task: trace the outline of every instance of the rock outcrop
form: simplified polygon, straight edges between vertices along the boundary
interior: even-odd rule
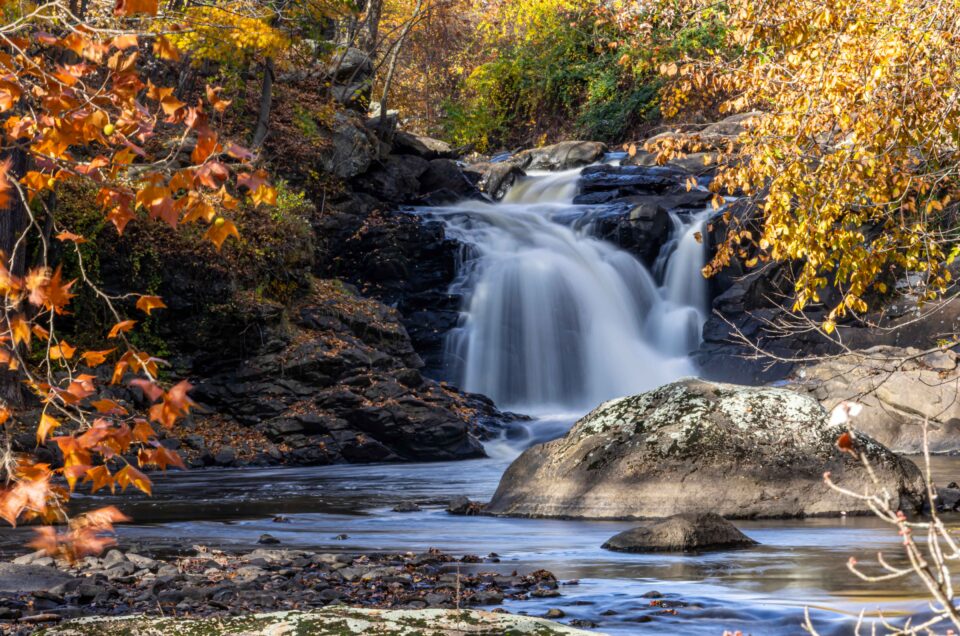
[[[960,450],[960,372],[957,354],[949,350],[923,354],[918,349],[878,346],[795,370],[795,382],[807,390],[829,410],[842,401],[853,400],[862,404],[865,408],[852,422],[853,427],[895,451],[906,453],[918,453],[923,451],[923,425],[927,421],[930,448],[931,452],[948,452]]]
[[[659,518],[689,512],[714,512],[728,518],[794,517],[870,512],[863,502],[841,495],[824,484],[823,473],[830,472],[835,483],[856,492],[874,488],[862,464],[835,447],[843,428],[827,424],[825,411],[813,397],[783,388],[751,388],[687,379],[649,392],[605,403],[576,423],[566,437],[528,449],[508,468],[486,512],[499,515],[598,518]],[[883,486],[900,498],[901,509],[916,511],[923,505],[923,484],[919,468],[868,438],[862,439],[862,450],[870,459]]]
[[[715,513],[687,513],[672,516],[662,520],[650,521],[611,537],[602,547],[609,550],[628,552],[656,552],[660,551],[677,552],[702,551],[753,546],[758,543],[745,535],[730,522]]]
[[[479,396],[468,396],[443,387],[419,373],[423,365],[395,311],[375,301],[358,297],[355,291],[335,281],[316,281],[313,292],[291,312],[291,326],[269,334],[264,349],[230,369],[207,378],[194,389],[192,397],[211,411],[260,431],[277,446],[268,451],[278,462],[302,464],[412,460],[420,461],[461,459],[485,455],[477,438],[486,423],[491,423],[500,416],[490,402]]]

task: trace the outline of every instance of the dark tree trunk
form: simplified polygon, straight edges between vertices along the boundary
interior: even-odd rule
[[[272,57],[267,57],[265,61],[263,74],[258,119],[253,138],[252,145],[255,148],[259,148],[263,143],[269,131],[269,122],[272,105],[272,89],[275,71],[274,66],[274,61]]]
[[[366,16],[362,31],[359,37],[359,47],[373,59],[375,56],[378,44],[379,30],[379,24],[381,19],[383,6],[383,0],[366,0],[365,12]]]
[[[29,223],[29,215],[25,203],[15,188],[9,194],[9,201],[5,208],[0,208],[0,250],[4,254],[5,263],[11,273],[16,276],[23,276],[26,271],[26,240],[20,240]],[[22,407],[24,402],[22,387],[18,373],[5,368],[0,371],[0,398],[13,408]],[[17,147],[0,152],[0,161],[5,162],[9,160],[10,164],[7,176],[11,183],[15,183],[26,174],[28,159],[27,152]],[[6,314],[6,305],[2,306],[4,329],[9,325]]]

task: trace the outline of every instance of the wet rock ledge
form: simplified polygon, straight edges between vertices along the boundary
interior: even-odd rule
[[[558,581],[550,572],[540,570],[524,574],[484,572],[482,564],[499,562],[495,554],[485,558],[469,555],[458,559],[435,550],[422,553],[352,555],[280,549],[259,549],[243,554],[230,554],[197,546],[186,556],[155,558],[112,549],[101,558],[88,557],[72,566],[57,566],[40,552],[0,564],[0,633],[17,635],[33,633],[40,626],[49,626],[73,619],[144,615],[141,623],[122,623],[140,628],[159,627],[154,617],[181,619],[248,617],[263,612],[309,612],[322,608],[354,606],[403,610],[453,610],[501,604],[505,599],[549,598],[560,595]],[[52,634],[88,634],[115,633],[120,623],[111,620],[95,623],[70,623],[72,630],[48,630]],[[191,633],[174,626],[169,630],[149,633]],[[579,633],[569,630],[528,633],[558,634]],[[320,629],[303,633],[328,634]],[[448,611],[436,615],[450,617]]]

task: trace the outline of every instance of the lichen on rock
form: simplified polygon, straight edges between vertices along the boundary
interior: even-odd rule
[[[510,466],[486,511],[496,514],[530,516],[560,516],[606,518],[655,518],[690,512],[715,512],[729,518],[784,517],[869,512],[865,503],[839,494],[824,483],[823,474],[831,471],[835,482],[858,493],[873,487],[862,463],[839,451],[834,444],[845,429],[829,425],[826,412],[813,397],[784,388],[739,386],[687,379],[642,394],[608,401],[580,420],[566,437],[528,449]],[[903,510],[914,510],[923,504],[923,487],[918,467],[865,436],[858,437],[859,447],[870,459],[885,488],[900,497]]]

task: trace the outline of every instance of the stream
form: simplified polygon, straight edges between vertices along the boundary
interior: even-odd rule
[[[119,527],[120,544],[176,553],[196,544],[229,549],[253,548],[261,534],[269,533],[281,541],[281,547],[353,552],[441,550],[455,554],[498,555],[502,561],[461,567],[500,571],[548,569],[564,582],[561,597],[506,602],[509,611],[542,615],[550,608],[597,623],[599,631],[611,634],[722,634],[725,629],[754,634],[802,634],[803,607],[808,606],[821,634],[849,634],[860,609],[916,612],[926,605],[920,590],[912,579],[873,586],[858,579],[844,568],[850,555],[868,563],[879,550],[897,552],[897,532],[872,517],[739,521],[736,526],[760,544],[756,547],[699,554],[624,554],[601,550],[603,541],[632,525],[628,522],[461,517],[446,514],[446,501],[461,494],[482,502],[490,499],[505,468],[526,446],[562,435],[579,416],[608,398],[643,391],[697,372],[688,354],[697,347],[710,299],[700,271],[707,253],[699,238],[712,209],[671,216],[673,234],[650,270],[631,255],[590,235],[590,217],[598,208],[572,205],[580,170],[557,173],[532,173],[496,205],[475,201],[414,212],[444,223],[447,233],[465,246],[453,291],[464,298],[461,323],[448,338],[447,353],[451,372],[461,387],[491,396],[501,408],[537,415],[503,439],[487,443],[488,459],[451,463],[323,466],[309,468],[235,469],[172,473],[156,480],[154,495],[74,496],[78,506],[118,504],[135,522]],[[634,620],[651,602],[651,591],[690,605],[645,623]],[[960,478],[960,458],[935,457],[932,471],[942,483]],[[0,534],[0,553],[19,552],[30,530],[18,529]],[[406,500],[422,505],[420,512],[396,513],[391,508]]]

